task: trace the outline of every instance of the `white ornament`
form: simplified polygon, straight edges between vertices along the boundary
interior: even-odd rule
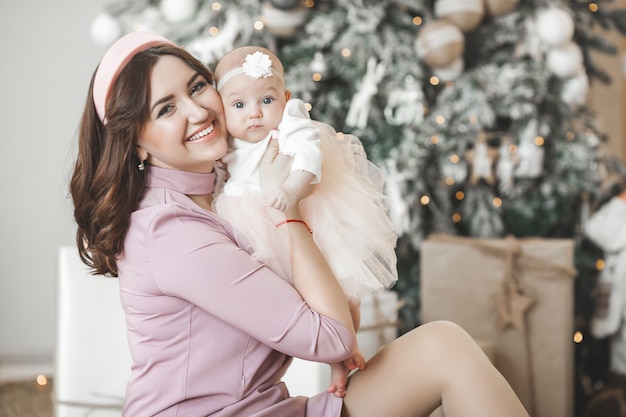
[[[360,128],[365,128],[367,124],[372,98],[378,91],[378,85],[385,73],[385,66],[381,63],[377,63],[376,57],[369,57],[367,64],[367,71],[363,78],[359,89],[352,99],[346,119],[346,125],[353,126]]]
[[[561,46],[552,48],[547,52],[546,59],[546,64],[548,68],[552,73],[561,78],[568,78],[576,75],[582,70],[583,62],[583,56],[580,48],[575,42],[569,42]]]
[[[397,234],[401,236],[410,230],[410,211],[405,194],[405,189],[404,185],[407,179],[407,175],[397,170],[395,160],[391,158],[385,161],[383,169],[385,176],[385,192],[389,198],[389,215]]]
[[[236,8],[228,8],[225,22],[216,36],[211,36],[201,37],[194,40],[187,46],[187,50],[193,55],[201,61],[205,63],[215,63],[229,51],[233,49],[236,38],[242,30],[241,24],[242,20]]]
[[[536,17],[537,28],[537,32],[541,40],[546,44],[551,47],[563,45],[565,43],[571,40],[574,32],[574,22],[570,14],[560,7],[551,7],[546,9],[539,11]]]
[[[160,6],[161,12],[165,19],[173,23],[182,22],[190,19],[195,14],[198,5],[196,0],[161,0]]]
[[[462,57],[459,57],[447,66],[443,67],[436,67],[432,68],[432,73],[439,78],[440,81],[445,82],[452,81],[456,79],[463,73],[464,67],[464,61]]]
[[[537,32],[537,23],[535,19],[529,18],[524,22],[525,26],[525,35],[523,40],[515,46],[515,56],[518,57],[530,56],[534,61],[541,62],[547,47],[542,41]]]
[[[561,91],[561,99],[572,108],[576,108],[584,104],[586,101],[589,90],[589,80],[585,71],[581,71],[575,76],[565,81]]]
[[[95,18],[91,23],[90,32],[92,40],[99,45],[109,46],[115,42],[121,35],[122,30],[119,22],[107,13],[102,13]]]
[[[544,148],[535,144],[535,139],[538,132],[538,121],[532,119],[521,134],[520,137],[518,148],[519,163],[515,171],[515,176],[518,178],[537,178],[542,174],[543,170]]]
[[[404,79],[403,87],[393,90],[389,93],[387,105],[384,110],[385,120],[392,125],[419,125],[423,120],[424,113],[423,94],[419,84],[413,76],[409,75]]]
[[[515,166],[518,160],[517,155],[511,155],[511,146],[508,140],[504,139],[499,147],[498,160],[496,167],[496,175],[499,181],[499,188],[501,192],[508,193],[513,190],[514,178],[514,174]]]

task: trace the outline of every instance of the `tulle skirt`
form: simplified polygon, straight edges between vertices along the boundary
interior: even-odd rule
[[[321,148],[324,154],[321,180],[301,202],[300,210],[304,219],[312,230],[314,239],[347,296],[359,299],[367,293],[382,291],[392,286],[397,280],[397,270],[395,248],[397,237],[388,214],[387,198],[383,193],[384,178],[381,171],[368,160],[359,139],[352,135],[338,134],[327,125],[319,124],[322,131]],[[289,242],[286,227],[275,227],[285,215],[267,206],[265,197],[258,195],[221,195],[215,201],[216,212],[232,224],[241,246],[284,278],[290,280]]]

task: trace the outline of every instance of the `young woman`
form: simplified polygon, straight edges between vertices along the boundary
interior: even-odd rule
[[[227,150],[223,105],[212,84],[212,75],[201,63],[163,37],[147,32],[134,32],[117,41],[105,55],[92,80],[80,130],[78,154],[70,186],[78,225],[77,246],[83,261],[97,273],[119,277],[122,304],[126,314],[133,368],[126,395],[125,416],[279,416],[283,417],[324,416],[425,416],[442,403],[448,416],[527,416],[515,394],[469,336],[454,323],[440,322],[424,325],[391,343],[351,377],[344,398],[325,392],[312,398],[290,397],[281,379],[293,356],[323,362],[342,362],[354,354],[356,342],[347,299],[302,222],[288,222],[283,225],[289,232],[293,286],[243,251],[231,227],[211,210],[216,173],[215,163]],[[263,190],[274,191],[288,173],[290,158],[278,154],[273,140],[262,162],[261,177]],[[276,213],[275,221],[302,220],[297,203],[290,211]]]

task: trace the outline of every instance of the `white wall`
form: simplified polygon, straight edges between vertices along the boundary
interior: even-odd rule
[[[103,10],[106,0],[0,0],[0,157],[0,182],[2,197],[0,208],[0,360],[0,378],[12,364],[22,361],[52,363],[54,350],[56,326],[56,257],[58,245],[74,243],[74,227],[70,201],[67,197],[67,182],[71,168],[78,124],[91,76],[105,49],[92,42],[89,32],[91,20]]]

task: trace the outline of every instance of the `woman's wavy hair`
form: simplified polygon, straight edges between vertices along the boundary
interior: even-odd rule
[[[168,55],[178,57],[193,69],[206,77],[209,82],[213,82],[213,76],[207,67],[183,49],[170,45],[158,45],[150,48],[134,56],[119,74],[110,91],[106,103],[107,126],[100,121],[93,102],[93,85],[95,73],[92,77],[85,108],[80,123],[77,156],[70,182],[70,192],[74,206],[74,215],[77,226],[76,242],[81,260],[90,268],[92,273],[116,277],[118,273],[116,261],[123,253],[125,237],[129,227],[131,214],[137,207],[145,188],[148,165],[144,171],[138,170],[138,138],[150,115],[150,75],[152,69],[161,56]]]

